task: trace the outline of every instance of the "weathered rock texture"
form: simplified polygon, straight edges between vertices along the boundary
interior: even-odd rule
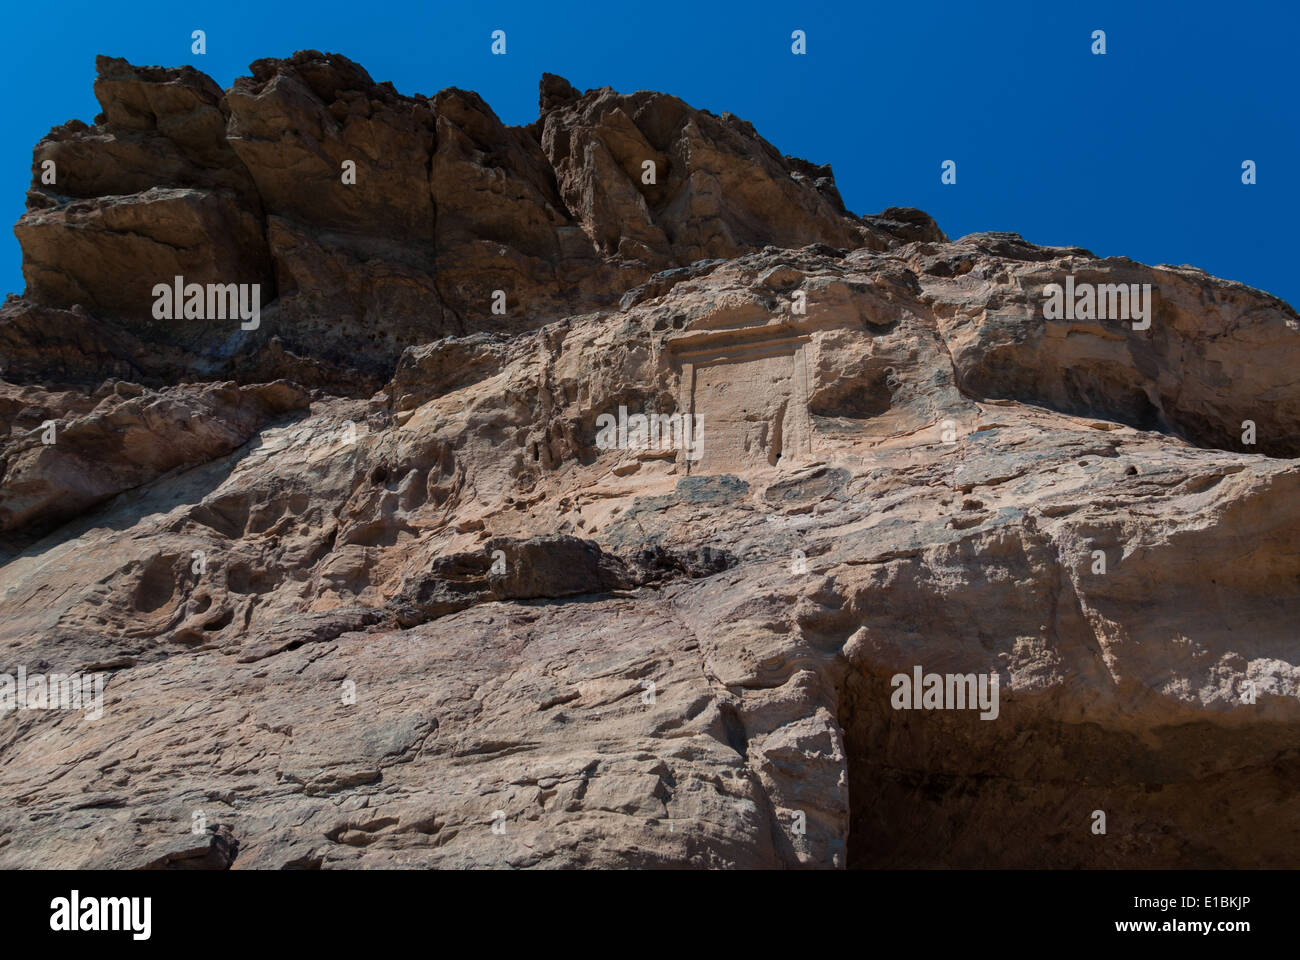
[[[345,57],[306,50],[287,60],[260,60],[225,93],[195,69],[142,68],[101,56],[95,92],[104,110],[93,127],[74,120],[54,129],[36,148],[28,209],[15,228],[22,245],[27,294],[0,312],[0,337],[13,342],[15,327],[46,325],[51,310],[85,311],[135,351],[113,350],[110,360],[98,338],[76,351],[64,336],[17,353],[13,361],[31,377],[90,381],[127,372],[105,364],[127,362],[140,381],[157,386],[196,376],[253,382],[282,378],[365,396],[384,385],[405,348],[475,331],[520,332],[573,314],[615,306],[623,292],[661,271],[778,244],[890,247],[903,239],[945,239],[931,219],[908,209],[861,219],[846,213],[828,169],[781,155],[746,123],[730,115],[714,116],[661,93],[618,94],[606,88],[580,95],[558,76],[543,78],[540,119],[528,127],[506,127],[476,94],[448,88],[432,98],[403,96]],[[195,319],[158,321],[152,317],[153,286],[179,275],[194,283],[259,283],[274,312],[256,331]],[[505,292],[505,313],[493,311],[497,290]],[[55,183],[44,183],[45,163],[54,162]]]
[[[29,209],[18,224],[29,289],[0,310],[6,436],[0,459],[0,672],[105,672],[104,715],[26,709],[0,718],[0,867],[372,867],[1300,866],[1300,466],[1300,330],[1296,313],[1280,300],[1188,267],[1152,266],[985,233],[950,242],[926,215],[905,208],[861,218],[844,211],[828,168],[782,156],[740,119],[697,111],[665,94],[577,90],[547,74],[536,124],[506,128],[474,93],[403,97],[343,57],[310,52],[261,62],[224,94],[202,74],[100,60],[98,122],[58,126],[37,147]],[[177,274],[196,282],[264,284],[262,324],[152,318],[150,289]],[[1081,282],[1152,284],[1153,323],[1044,320],[1042,289],[1072,273]],[[893,710],[890,677],[917,667],[936,673],[996,673],[1001,687],[996,720],[968,710]],[[698,448],[603,444],[599,417],[621,410],[699,418]],[[44,159],[56,160],[57,185],[39,182]]]

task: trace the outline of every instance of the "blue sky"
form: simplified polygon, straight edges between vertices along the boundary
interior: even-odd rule
[[[225,87],[255,59],[311,48],[345,54],[407,94],[456,86],[478,91],[506,123],[527,123],[536,117],[537,83],[542,71],[559,72],[579,88],[660,89],[713,112],[729,111],[749,121],[782,152],[832,165],[846,205],[860,214],[900,204],[928,210],[951,237],[984,230],[1016,231],[1035,243],[1085,246],[1100,255],[1123,255],[1149,263],[1188,263],[1300,303],[1300,284],[1289,226],[1300,209],[1300,142],[1294,48],[1300,13],[1296,2],[979,2],[725,3],[439,3],[273,2],[112,4],[67,0],[59,4],[10,4],[0,38],[0,70],[7,90],[0,161],[0,216],[10,227],[22,212],[33,146],[51,126],[75,117],[90,122],[99,110],[92,92],[95,54],[117,55],[139,64],[193,64]],[[21,292],[20,251],[10,229],[0,235],[0,292]],[[490,55],[490,33],[507,31],[507,55]],[[806,30],[808,55],[792,56],[790,33]],[[204,28],[209,52],[191,55],[190,33]],[[1106,30],[1107,55],[1091,55],[1091,32]],[[941,162],[957,161],[957,184],[940,184]],[[1258,184],[1241,184],[1241,162],[1256,161]]]

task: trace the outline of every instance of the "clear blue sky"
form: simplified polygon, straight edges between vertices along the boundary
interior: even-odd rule
[[[75,117],[90,122],[98,110],[92,91],[95,54],[115,55],[140,64],[193,64],[225,87],[253,60],[310,48],[345,54],[404,93],[431,94],[448,85],[477,90],[507,123],[529,123],[535,116],[540,73],[559,72],[579,88],[652,89],[673,93],[698,107],[742,116],[782,152],[833,166],[845,203],[858,214],[902,204],[927,209],[951,237],[982,230],[1012,230],[1039,244],[1079,244],[1101,255],[1124,255],[1149,263],[1188,263],[1300,303],[1300,279],[1291,230],[1300,207],[1296,49],[1300,2],[1142,2],[866,0],[840,4],[755,2],[718,5],[701,2],[383,3],[282,0],[212,4],[66,2],[8,4],[0,40],[5,110],[0,162],[0,216],[10,228],[22,211],[34,143],[52,126]],[[21,292],[20,251],[10,229],[0,235],[0,292]],[[808,33],[807,56],[791,55],[790,34],[796,27]],[[956,186],[940,184],[940,164],[950,158],[958,163]],[[207,31],[207,56],[190,54],[190,32]],[[507,30],[507,55],[490,55],[490,33]],[[1090,54],[1092,30],[1107,31],[1107,55]],[[1241,163],[1257,162],[1258,184],[1242,186]]]

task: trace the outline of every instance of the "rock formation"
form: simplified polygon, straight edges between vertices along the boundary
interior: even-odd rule
[[[927,215],[903,207],[860,218],[844,209],[829,168],[782,155],[744,122],[656,93],[581,92],[547,73],[535,124],[508,128],[475,93],[403,96],[344,57],[310,51],[257,63],[225,93],[201,73],[100,58],[95,123],[65,122],[36,145],[27,211],[18,222],[27,290],[0,308],[0,675],[104,674],[102,710],[15,709],[0,720],[0,867],[1300,867],[1300,645],[1292,626],[1300,609],[1300,318],[1284,301],[1188,267],[1146,265],[988,232],[950,241]],[[261,318],[156,315],[156,284],[259,285]],[[900,709],[897,679],[915,674],[996,677],[997,709]],[[1147,326],[1095,312],[1050,320],[1043,299],[1064,281],[1153,293]]]

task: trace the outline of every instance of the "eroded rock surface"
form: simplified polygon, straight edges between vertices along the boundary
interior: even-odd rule
[[[304,50],[285,60],[259,60],[225,92],[194,68],[135,67],[119,59],[99,57],[95,94],[104,109],[92,127],[76,119],[55,128],[36,146],[28,209],[15,228],[23,249],[27,296],[0,309],[0,337],[9,340],[34,310],[78,310],[142,342],[141,357],[115,348],[117,359],[139,365],[149,386],[197,376],[250,382],[285,378],[361,397],[384,386],[405,348],[482,331],[517,333],[572,314],[615,305],[624,292],[657,272],[711,257],[729,257],[771,243],[894,246],[904,239],[946,239],[930,218],[912,209],[859,219],[844,210],[829,169],[781,155],[738,117],[714,116],[661,93],[620,95],[607,88],[579,94],[558,76],[543,78],[540,119],[526,127],[506,127],[476,94],[449,88],[431,97],[402,95],[344,56]],[[272,314],[254,331],[184,317],[160,322],[152,316],[155,283],[258,283]],[[104,345],[85,345],[83,355],[44,357],[30,375],[50,379],[97,376]]]
[[[20,226],[29,290],[0,309],[5,439],[0,455],[0,673],[103,672],[104,711],[20,710],[0,717],[0,867],[210,868],[461,867],[1300,867],[1300,647],[1293,626],[1300,611],[1300,328],[1287,303],[1187,267],[1149,266],[989,233],[949,241],[926,215],[899,207],[869,218],[845,212],[828,169],[783,156],[740,119],[697,111],[665,94],[578,90],[547,74],[535,125],[508,128],[471,92],[404,97],[343,57],[308,52],[261,62],[224,94],[198,73],[100,61],[100,119],[56,128],[35,153],[58,160],[58,187],[35,185]],[[155,272],[262,280],[269,290],[260,327],[153,319],[147,294]],[[1082,282],[1152,284],[1153,321],[1044,319],[1043,289],[1070,274]],[[998,677],[998,711],[894,709],[892,677],[914,670]],[[638,443],[634,416],[656,413],[673,442]],[[347,159],[357,163],[356,189],[338,180]],[[490,312],[492,290],[506,290],[507,313]]]

